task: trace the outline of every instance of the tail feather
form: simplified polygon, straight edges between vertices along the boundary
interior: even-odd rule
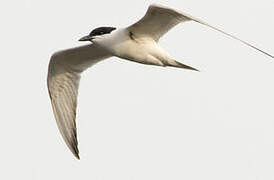
[[[190,70],[199,71],[198,69],[192,67],[181,63],[177,61],[173,60],[173,61],[168,63],[167,66],[175,67],[180,68],[182,68]]]

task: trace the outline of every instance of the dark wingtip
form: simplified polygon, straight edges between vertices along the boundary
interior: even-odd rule
[[[197,71],[197,72],[201,72],[201,71],[195,68],[192,67],[188,69],[190,70]]]
[[[199,72],[201,71],[195,68],[184,64],[174,60],[176,64],[177,65],[168,65],[170,66],[182,68],[189,70],[191,70]]]
[[[78,153],[73,153],[74,156],[79,160],[80,160],[80,157]]]
[[[77,144],[78,144],[77,140],[75,140],[74,146],[69,146],[69,148],[75,157],[79,160],[80,160],[79,152]]]
[[[76,156],[75,157],[79,160],[80,160],[80,156],[78,155]]]

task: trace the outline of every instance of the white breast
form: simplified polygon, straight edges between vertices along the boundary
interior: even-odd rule
[[[150,64],[161,65],[163,60],[161,59],[166,59],[167,55],[167,53],[161,48],[158,45],[154,40],[148,37],[139,37],[135,39],[134,38],[134,33],[133,36],[133,40],[132,37],[131,39],[129,34],[130,34],[129,30],[125,29],[118,29],[108,34],[104,35],[97,39],[96,39],[95,43],[107,50],[114,56],[116,56],[125,59],[145,64]]]
[[[115,50],[115,47],[122,43],[123,43],[128,40],[127,31],[126,29],[117,29],[108,34],[107,34],[100,36],[92,41],[94,42],[94,43],[114,53],[115,56],[114,48]]]

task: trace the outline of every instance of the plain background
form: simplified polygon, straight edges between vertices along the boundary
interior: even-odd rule
[[[76,160],[65,145],[59,133],[53,116],[46,85],[47,67],[50,55],[57,50],[86,44],[77,40],[97,27],[106,25],[120,27],[128,26],[142,17],[151,3],[160,3],[188,13],[239,37],[274,55],[273,35],[274,29],[274,0],[228,0],[213,0],[201,1],[197,0],[151,1],[103,1],[81,0],[74,1],[60,0],[11,0],[0,2],[0,13],[1,26],[0,40],[1,89],[0,164],[0,179],[11,180],[15,179],[38,180],[59,179],[130,180],[153,180],[179,179],[196,180],[206,179],[213,180],[267,180],[274,179],[274,87],[273,83],[274,73],[274,60],[250,48],[243,44],[202,25],[192,22],[178,25],[161,39],[160,45],[178,60],[201,70],[199,73],[180,69],[148,66],[125,61],[114,57],[98,64],[84,73],[81,81],[77,121],[79,145],[81,160]]]

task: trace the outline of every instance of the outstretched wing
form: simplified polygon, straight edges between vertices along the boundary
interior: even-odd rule
[[[158,5],[150,5],[144,17],[134,24],[128,27],[127,29],[133,33],[137,38],[140,37],[149,37],[153,39],[157,42],[160,38],[172,28],[178,24],[182,22],[189,21],[194,21],[207,26],[216,30],[235,39],[240,41],[245,44],[263,53],[272,58],[274,58],[274,56],[258,48],[253,45],[238,38],[215,27],[210,25],[207,23],[203,21],[188,14],[180,12],[176,10],[166,7]]]
[[[189,21],[192,19],[187,16],[182,15],[182,14],[175,10],[163,6],[157,5],[150,5],[144,17],[137,22],[127,28],[134,34],[134,35],[142,37],[150,37],[157,41],[166,33],[172,28],[178,24],[185,21]]]
[[[57,52],[52,55],[49,65],[47,83],[50,97],[55,118],[60,132],[66,144],[74,155],[79,159],[79,153],[77,145],[77,138],[75,116],[76,118],[77,97],[80,78],[81,73],[86,69],[97,62],[110,56],[107,52],[93,44],[83,46],[69,49]]]

